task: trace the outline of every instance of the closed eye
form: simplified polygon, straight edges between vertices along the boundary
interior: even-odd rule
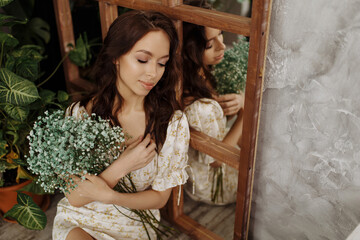
[[[147,61],[146,60],[142,60],[138,59],[138,62],[143,63],[147,63]]]

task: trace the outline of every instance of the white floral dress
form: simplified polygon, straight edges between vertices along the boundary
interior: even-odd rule
[[[227,132],[226,125],[226,118],[221,107],[218,102],[212,99],[204,98],[197,100],[184,109],[190,126],[196,130],[204,133],[219,140],[223,140]],[[213,174],[213,169],[208,165],[216,160],[215,159],[190,147],[189,150],[189,164],[191,167],[193,174],[189,171],[189,179],[184,189],[193,199],[205,202],[210,204],[214,204],[211,200],[211,193]],[[237,170],[224,164],[222,165],[223,181],[222,180],[223,188],[223,198],[218,197],[215,203],[220,205],[225,204],[232,203],[236,201],[238,174]],[[192,193],[192,189],[195,181],[195,194]]]
[[[79,227],[88,233],[97,240],[134,239],[148,239],[146,232],[141,222],[132,220],[118,212],[112,204],[106,204],[99,202],[93,202],[78,208],[70,205],[65,196],[58,204],[52,232],[53,240],[63,240],[73,228]],[[131,172],[132,179],[138,191],[143,191],[149,188],[158,191],[162,191],[185,183],[188,177],[188,175],[185,169],[187,165],[187,156],[189,140],[189,129],[186,117],[181,111],[176,111],[168,126],[166,139],[160,153],[145,167],[135,171]],[[73,115],[80,117],[86,110],[77,104],[73,109]],[[138,219],[137,215],[120,206],[117,206],[122,212],[131,217]],[[151,239],[156,239],[155,233],[149,226],[148,229]],[[156,218],[160,220],[160,215],[159,210],[151,210]]]

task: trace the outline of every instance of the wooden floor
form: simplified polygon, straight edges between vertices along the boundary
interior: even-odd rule
[[[235,204],[224,206],[212,206],[194,201],[185,196],[185,205],[184,210],[187,215],[196,220],[201,224],[210,229],[217,234],[227,240],[233,239],[233,231],[235,216]],[[2,218],[0,221],[0,240],[50,240],[53,221],[53,219],[56,213],[56,204],[63,196],[59,194],[52,197],[51,204],[46,213],[48,220],[46,228],[41,231],[34,231],[28,230],[16,224],[5,222]],[[188,240],[192,239],[183,233],[178,233],[171,237],[165,240]]]

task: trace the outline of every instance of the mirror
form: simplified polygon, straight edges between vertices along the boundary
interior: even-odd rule
[[[242,98],[245,89],[249,44],[246,38],[236,35],[236,41],[230,43],[225,37],[226,32],[216,29],[207,28],[184,22],[183,27],[183,46],[189,48],[183,49],[184,67],[183,73],[184,81],[183,88],[185,97],[184,102],[186,106],[185,111],[190,127],[218,140],[238,148],[242,130],[242,116],[237,117],[240,107],[235,109],[226,117],[224,113],[230,110],[225,104],[234,104],[238,107],[237,97]],[[189,152],[189,166],[188,173],[190,177],[184,188],[184,213],[195,219],[201,224],[225,239],[232,239],[234,226],[237,191],[238,170],[217,161],[213,158],[190,147]],[[202,30],[210,41],[206,43],[205,49],[198,46],[196,50],[203,51],[202,59],[191,53],[195,51],[194,47],[202,35]],[[216,94],[228,97],[232,101],[224,101],[217,97],[209,98],[199,93],[204,84]],[[203,61],[205,65],[212,64],[211,70],[206,74],[202,73],[208,70],[199,67],[194,67],[198,61]],[[217,84],[215,88],[209,87],[214,76]],[[200,86],[193,81],[203,82]],[[207,74],[213,74],[209,78]],[[194,187],[196,192],[192,193]]]
[[[213,9],[219,11],[234,14],[243,16],[250,17],[251,4],[251,0],[207,0],[207,2],[211,4],[213,7]],[[188,4],[185,0],[183,4]]]

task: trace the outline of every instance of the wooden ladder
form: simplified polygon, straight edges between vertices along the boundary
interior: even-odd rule
[[[207,135],[191,129],[190,144],[193,148],[211,156],[217,160],[225,163],[239,170],[234,232],[234,239],[247,239],[249,226],[254,171],[256,154],[257,140],[262,94],[263,77],[265,70],[265,60],[270,18],[272,0],[252,0],[252,7],[251,18],[185,5],[182,0],[98,0],[102,32],[102,37],[105,37],[110,25],[118,16],[118,6],[141,10],[152,10],[164,13],[174,20],[181,40],[182,38],[182,21],[193,23],[243,35],[250,38],[247,77],[245,94],[244,121],[241,145],[241,150],[223,143]],[[194,239],[223,239],[183,213],[183,193],[178,207],[177,202],[178,186],[173,191],[167,205],[161,212],[164,217]],[[63,57],[70,51],[68,43],[75,45],[74,35],[69,0],[53,0],[57,23],[61,53]],[[71,63],[68,58],[63,63],[67,90],[71,92],[81,89],[88,89],[92,87],[90,83],[80,78],[78,67]]]

